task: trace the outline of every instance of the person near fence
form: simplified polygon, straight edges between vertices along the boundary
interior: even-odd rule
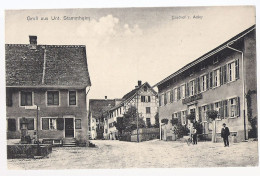
[[[221,136],[223,139],[224,143],[224,147],[229,147],[229,142],[228,138],[230,134],[229,128],[225,126],[227,125],[224,123],[223,122],[223,127],[221,131]]]

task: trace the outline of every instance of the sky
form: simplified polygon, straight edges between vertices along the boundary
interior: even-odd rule
[[[38,44],[59,45],[86,45],[87,59],[90,76],[92,84],[88,98],[103,98],[107,95],[109,99],[116,98],[120,98],[134,88],[138,81],[147,82],[152,86],[182,67],[246,29],[255,24],[255,8],[251,6],[228,6],[224,7],[178,7],[156,8],[121,8],[93,9],[39,10],[10,10],[5,12],[5,43],[10,44],[29,44],[29,35],[38,35]],[[73,16],[90,17],[90,20],[81,21],[71,20],[63,20],[63,16]],[[37,16],[39,20],[28,20],[28,17],[35,17]],[[61,20],[50,20],[53,16],[60,17]],[[41,17],[48,17],[48,20],[44,21],[40,20]],[[192,18],[195,16],[199,16],[199,18]],[[179,16],[184,17],[179,20]]]

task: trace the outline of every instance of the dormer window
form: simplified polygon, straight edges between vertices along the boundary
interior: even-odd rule
[[[144,86],[144,90],[146,93],[147,89],[147,86]]]

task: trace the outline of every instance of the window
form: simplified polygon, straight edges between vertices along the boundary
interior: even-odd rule
[[[150,102],[151,102],[151,97],[149,96],[147,96],[147,101]]]
[[[26,119],[28,123],[28,127],[27,125],[28,130],[34,130],[34,118],[26,118]],[[22,128],[21,119],[22,121],[21,117],[19,120],[20,126],[20,130]]]
[[[167,98],[167,102],[170,102],[170,92],[169,90],[166,94]]]
[[[186,89],[185,91],[185,85],[181,85],[181,99],[184,99],[185,97],[185,93]]]
[[[75,119],[75,129],[81,129],[81,119]]]
[[[159,95],[159,106],[161,106],[161,97],[163,96]]]
[[[230,63],[229,65],[228,63],[228,69],[229,77],[229,81],[233,81],[235,79],[235,75],[234,71],[235,65],[234,63]]]
[[[173,100],[173,90],[170,90],[170,101],[172,104]]]
[[[145,102],[145,96],[141,96],[141,102]]]
[[[215,110],[219,112],[219,116],[220,114],[220,109],[221,111],[220,102],[216,102],[215,105]]]
[[[177,101],[178,91],[176,87],[174,90],[174,101]]]
[[[151,113],[150,108],[151,107],[146,107],[146,113],[149,114]]]
[[[194,93],[195,89],[195,86],[194,88],[195,84],[194,86],[195,82],[194,80],[192,81],[190,81],[190,87],[189,85],[190,89],[190,96],[193,96],[195,92]]]
[[[151,126],[151,119],[150,118],[146,118],[146,124],[149,129]]]
[[[220,86],[220,69],[216,69],[218,70],[214,70],[214,86],[216,87]]]
[[[173,114],[173,116],[174,118],[178,118],[178,113],[177,112]]]
[[[69,91],[69,105],[76,105],[76,91]]]
[[[230,102],[230,117],[234,117],[239,116],[240,112],[240,106],[239,97],[235,97],[237,98],[233,98],[229,100]]]
[[[32,106],[32,92],[29,92],[21,91],[21,106]]]
[[[205,69],[206,67],[206,66],[205,62],[201,62],[201,70]]]
[[[8,131],[16,131],[16,120],[14,119],[8,119]]]
[[[228,80],[229,82],[234,81],[239,78],[239,60],[237,60],[233,62],[228,64]]]
[[[187,122],[186,115],[186,111],[182,111],[181,114],[181,121],[182,125],[186,125],[186,120]]]
[[[180,87],[178,87],[177,90],[177,100],[180,100],[181,94],[180,96],[181,90],[180,92]]]
[[[207,106],[202,106],[202,113],[201,111],[202,117],[202,121],[206,121],[207,119]]]
[[[206,91],[207,87],[206,86],[207,77],[208,76],[204,75],[202,76],[201,77],[201,90],[202,92]]]
[[[42,130],[56,130],[57,128],[57,119],[55,118],[42,118]],[[59,124],[58,126],[60,126]]]
[[[224,113],[224,117],[228,117],[228,102],[229,101],[225,100],[223,102]]]
[[[59,91],[48,91],[47,94],[47,105],[59,105]]]
[[[147,89],[147,86],[144,86],[144,90],[146,93]]]

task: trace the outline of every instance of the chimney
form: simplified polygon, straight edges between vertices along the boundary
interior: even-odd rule
[[[140,87],[142,85],[142,81],[140,80],[138,80],[138,86]]]
[[[107,98],[107,96],[105,96],[105,101]]]
[[[30,49],[36,49],[37,43],[37,36],[31,36],[30,34],[29,38],[30,44]]]

